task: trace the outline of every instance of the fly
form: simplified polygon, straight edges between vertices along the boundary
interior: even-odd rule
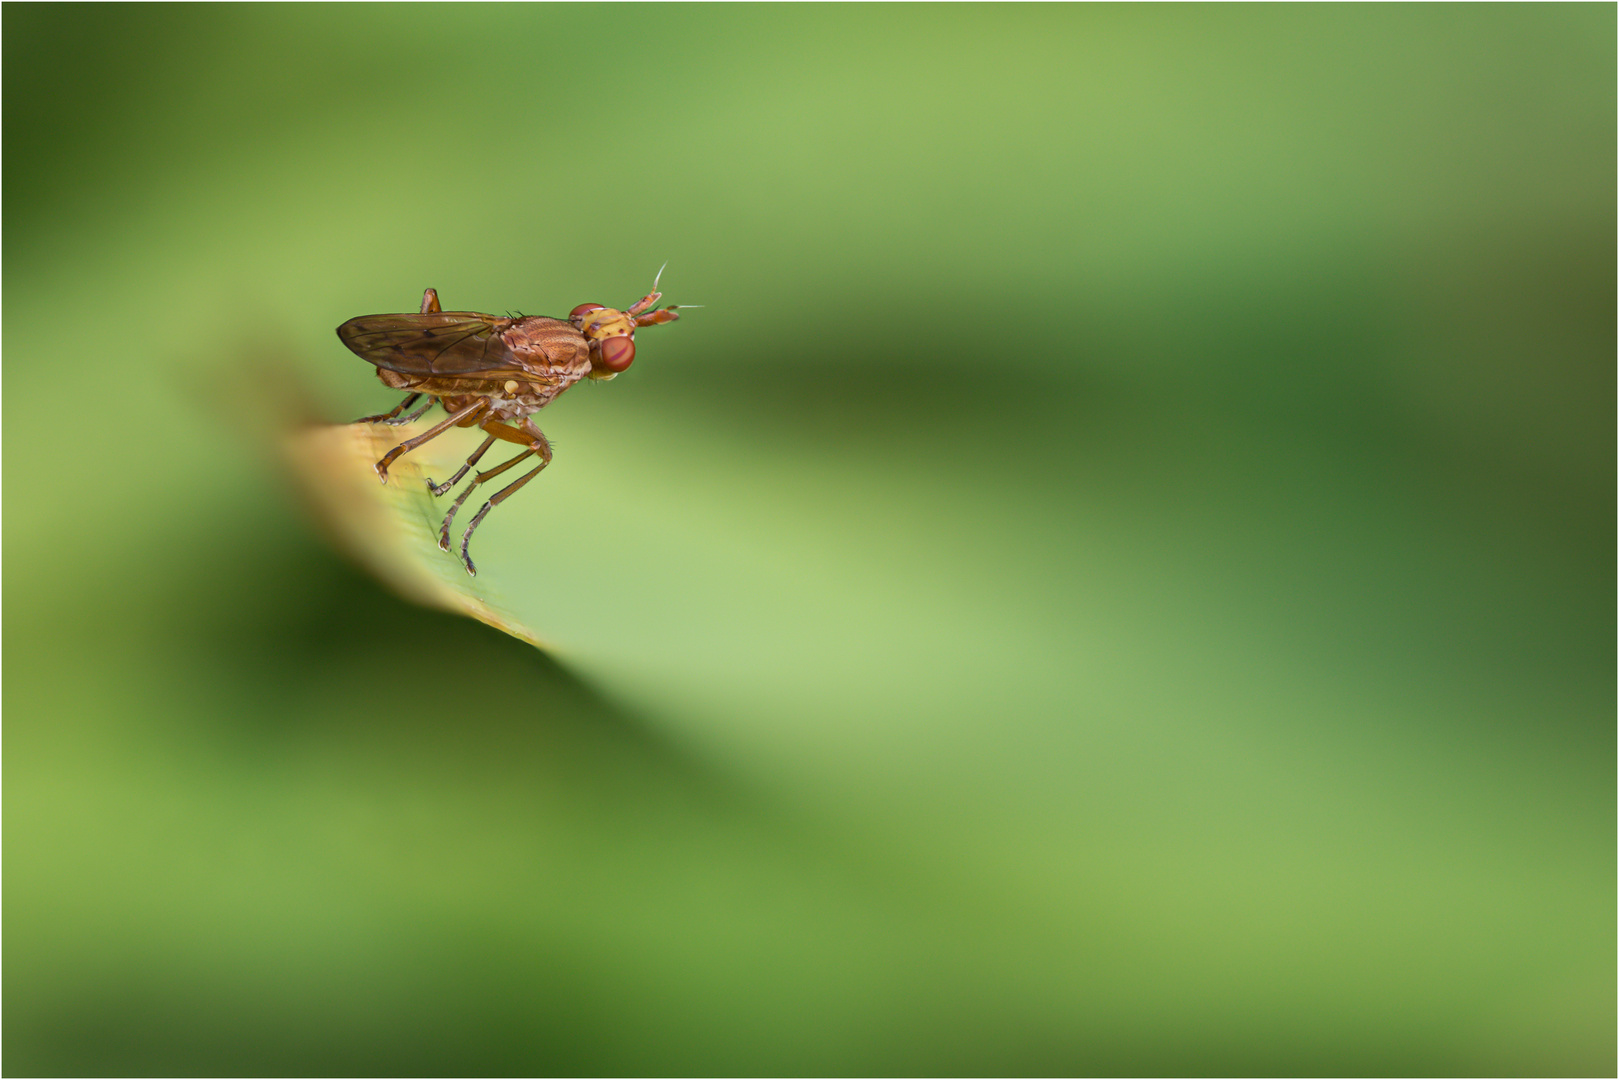
[[[449,415],[429,430],[394,447],[374,465],[380,480],[387,483],[389,466],[401,456],[456,426],[481,428],[488,436],[448,481],[438,485],[428,478],[427,487],[436,498],[447,494],[498,440],[522,446],[522,452],[492,469],[476,473],[449,508],[439,530],[439,548],[450,551],[450,529],[457,512],[477,487],[530,458],[538,458],[538,465],[491,496],[472,519],[461,539],[459,557],[470,576],[478,572],[468,552],[471,536],[487,514],[538,475],[552,460],[551,444],[529,417],[580,379],[611,380],[634,362],[636,329],[678,320],[678,304],[657,308],[662,297],[655,278],[653,291],[623,311],[592,303],[576,306],[565,319],[541,316],[503,317],[473,312],[444,312],[435,289],[425,289],[419,313],[368,315],[349,320],[336,330],[345,346],[374,365],[383,384],[408,393],[404,400],[390,412],[362,418],[355,423],[405,424],[420,417],[437,401]],[[408,416],[400,415],[425,395],[427,402]]]

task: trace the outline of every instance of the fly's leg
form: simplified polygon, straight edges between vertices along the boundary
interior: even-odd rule
[[[505,440],[525,445],[525,451],[492,470],[478,474],[458,499],[441,529],[441,546],[447,547],[450,518],[474,488],[532,455],[536,455],[541,459],[539,465],[516,481],[502,489],[488,500],[473,518],[464,535],[460,547],[461,559],[470,576],[476,576],[476,568],[468,552],[471,536],[483,519],[493,507],[504,501],[538,475],[552,460],[552,449],[544,434],[528,419],[524,417],[518,429],[495,421],[487,421],[481,426],[489,433]]]
[[[381,421],[391,426],[402,426],[413,422],[424,414],[430,409],[437,399],[429,397],[428,401],[411,414],[397,419],[385,419]]]
[[[473,460],[480,456],[496,438],[527,446],[524,452],[488,471],[478,473],[453,503],[441,524],[439,542],[441,550],[450,551],[449,530],[455,516],[472,491],[482,483],[508,470],[514,465],[535,453],[531,439],[524,431],[490,419],[481,426],[490,433],[490,438],[478,451]],[[543,441],[543,435],[526,419],[522,422],[524,429],[532,429]]]
[[[477,474],[453,503],[441,524],[439,535],[439,549],[446,551],[450,551],[450,528],[456,514],[472,492],[482,483],[506,471],[514,465],[532,455],[535,452],[531,449],[523,452],[493,469]]]
[[[424,433],[396,446],[374,465],[381,482],[386,483],[388,467],[400,456],[436,437],[454,425],[487,409],[489,404],[487,399],[478,399],[463,409],[451,415]]]
[[[407,408],[422,395],[418,392],[409,394],[398,406],[386,413],[359,418],[352,424],[385,422],[390,424],[408,422],[394,420],[403,410]],[[424,406],[423,411],[433,403],[430,398],[428,406]],[[420,411],[411,417],[420,416]]]
[[[448,552],[450,548],[450,542],[449,531],[454,517],[471,492],[477,485],[477,477],[466,487],[452,504],[441,524],[438,540],[440,550]]]
[[[496,436],[490,435],[483,444],[472,453],[450,479],[442,484],[435,484],[431,478],[426,479],[428,489],[435,497],[439,497],[446,493],[453,487],[496,441]],[[448,545],[443,545],[446,550]]]
[[[468,547],[472,534],[491,509],[509,497],[535,477],[549,464],[551,456],[548,448],[542,455],[541,463],[521,478],[504,488],[487,501],[471,521],[463,538],[460,551],[461,557],[469,575],[476,576],[476,570],[468,552]]]

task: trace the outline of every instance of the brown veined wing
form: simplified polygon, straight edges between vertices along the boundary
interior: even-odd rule
[[[524,367],[505,342],[501,332],[513,325],[514,320],[470,312],[442,312],[425,314],[381,314],[356,317],[342,324],[336,332],[347,348],[378,367],[416,376],[452,376]]]

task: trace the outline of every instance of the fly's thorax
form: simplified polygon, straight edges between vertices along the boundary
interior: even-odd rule
[[[591,365],[590,347],[577,327],[568,321],[548,317],[535,316],[518,319],[501,335],[514,354],[526,360],[535,368],[582,377],[589,372]]]

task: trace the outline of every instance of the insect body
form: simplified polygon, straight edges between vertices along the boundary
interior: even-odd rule
[[[409,395],[388,413],[361,418],[357,423],[404,424],[422,415],[437,400],[449,415],[429,430],[396,446],[374,465],[380,479],[386,484],[389,466],[399,457],[454,427],[480,427],[488,436],[454,475],[443,484],[426,481],[434,497],[446,494],[499,439],[525,447],[521,453],[495,468],[478,473],[454,501],[440,526],[439,546],[449,551],[451,522],[474,488],[533,456],[540,463],[489,498],[473,518],[461,540],[460,557],[469,575],[477,572],[467,550],[472,534],[490,510],[520,489],[551,462],[552,450],[544,435],[528,418],[581,378],[609,380],[629,367],[635,357],[634,330],[678,319],[677,305],[655,308],[662,296],[655,281],[653,291],[623,312],[596,304],[580,304],[565,320],[541,316],[506,318],[472,312],[442,312],[436,290],[426,289],[419,313],[367,315],[351,319],[336,330],[346,347],[376,366],[381,382]],[[430,399],[419,410],[401,419],[400,415],[423,395]]]

